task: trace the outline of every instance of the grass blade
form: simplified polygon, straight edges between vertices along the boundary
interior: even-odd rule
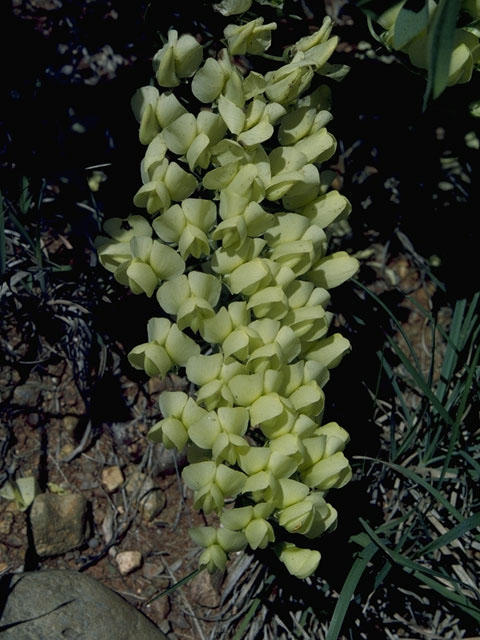
[[[425,489],[441,504],[445,507],[452,516],[460,522],[463,522],[465,519],[462,515],[448,500],[442,493],[433,487],[419,475],[407,468],[394,463],[390,463],[382,460],[364,456],[354,456],[354,459],[364,459],[385,465],[397,471]]]
[[[155,600],[161,597],[168,595],[182,586],[188,582],[205,569],[205,566],[198,568],[167,589],[155,595],[146,602],[145,605],[147,607]]]
[[[372,558],[378,550],[378,546],[375,543],[371,542],[359,553],[346,579],[342,589],[333,614],[325,640],[337,640],[347,611],[352,598],[359,581]]]
[[[439,481],[439,486],[441,486],[452,457],[455,445],[460,434],[460,426],[462,422],[464,413],[469,395],[472,387],[473,378],[476,372],[480,356],[480,346],[478,346],[476,350],[472,361],[469,367],[463,390],[462,397],[457,412],[455,422],[452,429],[452,432]],[[480,324],[476,329],[472,342],[474,344],[480,332]]]
[[[391,337],[387,336],[388,341],[393,350],[399,358],[416,385],[423,393],[441,417],[447,424],[451,425],[453,424],[453,420],[446,410],[442,403],[438,399],[431,388],[427,383],[421,373],[420,369],[416,369],[411,363],[403,351]]]
[[[432,552],[439,548],[447,545],[464,535],[469,531],[480,526],[480,513],[476,513],[454,527],[444,534],[440,536],[424,547],[415,555],[418,556],[424,555]]]
[[[374,543],[394,562],[400,566],[409,573],[414,572],[419,572],[423,575],[428,575],[439,578],[448,579],[454,585],[464,584],[455,578],[440,573],[416,562],[396,551],[388,547],[378,536],[365,520],[359,517],[359,520],[364,527]],[[470,585],[465,585],[467,586],[471,589]]]

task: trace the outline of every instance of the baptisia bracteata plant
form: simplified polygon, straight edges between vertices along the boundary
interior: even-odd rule
[[[147,214],[108,220],[97,243],[100,262],[136,294],[156,295],[160,314],[148,322],[147,341],[129,352],[130,364],[154,377],[180,367],[196,391],[191,394],[166,391],[159,396],[162,419],[149,430],[149,440],[180,450],[187,446],[189,462],[181,476],[193,493],[195,508],[220,514],[221,528],[203,527],[192,529],[192,538],[204,548],[199,563],[211,571],[225,568],[228,553],[246,547],[262,549],[271,544],[291,574],[304,579],[316,570],[321,553],[294,541],[302,536],[312,540],[336,527],[337,512],[327,501],[328,490],[345,486],[352,474],[343,450],[350,437],[335,421],[323,425],[324,385],[351,345],[338,332],[328,336],[330,291],[357,272],[358,262],[343,251],[327,254],[328,226],[350,215],[348,199],[329,187],[330,173],[319,167],[335,153],[336,141],[326,128],[331,119],[329,87],[313,84],[320,75],[336,75],[338,68],[328,62],[339,40],[331,35],[332,21],[326,17],[321,29],[285,50],[284,63],[263,74],[253,70],[243,76],[232,55],[257,55],[269,48],[276,25],[258,18],[250,22],[229,25],[224,32],[227,47],[203,61],[203,47],[190,35],[170,30],[166,44],[153,59],[157,86],[141,87],[132,98],[132,107],[139,124],[139,140],[147,147],[141,168],[143,184],[133,202]],[[175,95],[178,88],[192,91],[189,103]]]

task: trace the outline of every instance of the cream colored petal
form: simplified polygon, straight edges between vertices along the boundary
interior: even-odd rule
[[[153,221],[152,226],[157,235],[165,242],[179,243],[178,242],[186,226],[186,220],[181,206],[177,204],[170,207],[160,216]]]
[[[150,265],[137,261],[133,260],[128,267],[126,271],[130,288],[134,294],[146,293],[147,297],[151,297],[159,283],[159,278]]]
[[[198,184],[197,180],[192,174],[185,171],[175,162],[171,162],[168,167],[165,177],[165,184],[173,201],[182,201],[190,196],[195,190]]]
[[[222,68],[218,62],[213,58],[209,57],[201,68],[196,73],[192,81],[191,87],[193,95],[202,103],[212,103],[219,95],[223,88],[226,79],[223,73]]]
[[[175,55],[175,69],[176,73],[180,78],[184,78],[192,76],[201,64],[203,57],[203,48],[197,40],[191,34],[183,34],[178,40],[174,47]]]
[[[162,136],[169,150],[178,155],[184,155],[187,151],[197,135],[197,124],[195,116],[189,113],[185,113],[173,121],[163,129]]]
[[[227,98],[221,95],[218,101],[218,106],[219,112],[228,128],[231,132],[237,135],[241,133],[244,127],[245,119],[245,115],[242,110]]]
[[[173,363],[177,364],[181,366],[186,366],[190,358],[200,354],[200,346],[191,338],[179,330],[177,325],[173,324],[171,327],[164,345],[167,352]]]
[[[156,104],[156,116],[161,128],[164,128],[181,116],[187,113],[186,109],[180,102],[172,92],[162,92]]]
[[[291,543],[284,543],[284,546],[279,555],[280,559],[285,565],[290,574],[300,579],[304,579],[313,574],[316,570],[322,557],[318,551],[297,547]]]
[[[223,360],[222,354],[218,353],[211,355],[198,355],[191,358],[190,359],[187,364],[186,371],[188,379],[196,385],[201,386],[215,379],[219,376]]]
[[[165,280],[176,278],[184,272],[185,268],[185,263],[175,250],[168,246],[154,240],[149,262],[154,271],[160,279]]]
[[[320,260],[307,274],[308,279],[312,281],[318,286],[328,289],[330,289],[340,285],[357,273],[360,265],[356,259],[350,256],[345,251],[341,251],[332,254]]]
[[[187,276],[181,275],[170,281],[163,283],[157,292],[157,299],[161,307],[168,313],[175,315],[183,302],[189,298],[190,294],[190,288]]]

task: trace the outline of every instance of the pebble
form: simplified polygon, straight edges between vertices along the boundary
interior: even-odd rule
[[[62,422],[63,426],[67,433],[71,435],[75,430],[79,422],[79,418],[76,416],[68,415],[63,418]]]
[[[13,403],[20,406],[25,407],[35,407],[38,405],[40,393],[40,389],[37,385],[33,384],[26,383],[26,384],[18,386],[14,389],[13,396]]]
[[[102,474],[102,483],[105,487],[109,493],[113,493],[119,488],[120,488],[124,481],[124,478],[121,470],[119,466],[111,466],[103,469]]]
[[[127,575],[131,573],[140,567],[142,563],[142,554],[138,551],[122,551],[117,554],[115,560],[117,564],[119,570],[122,575]]]

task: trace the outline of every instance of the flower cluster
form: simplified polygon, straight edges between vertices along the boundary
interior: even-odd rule
[[[350,436],[334,421],[321,426],[325,400],[323,388],[350,345],[340,334],[327,335],[332,315],[327,309],[331,290],[357,272],[358,262],[343,251],[327,255],[328,226],[351,213],[347,198],[328,187],[328,172],[320,172],[319,165],[333,155],[337,143],[326,127],[331,119],[329,87],[310,87],[316,77],[330,73],[329,59],[337,44],[329,17],[318,32],[299,41],[285,52],[285,64],[262,75],[253,70],[244,77],[231,59],[234,54],[261,54],[269,47],[275,26],[258,18],[243,25],[229,25],[224,32],[227,47],[203,62],[203,49],[192,36],[170,31],[166,45],[153,58],[156,81],[165,91],[149,86],[138,89],[131,102],[139,127],[139,140],[147,147],[141,168],[143,183],[133,202],[153,218],[136,215],[108,221],[97,243],[100,262],[136,294],[156,295],[160,316],[149,320],[147,342],[135,347],[128,356],[133,367],[164,377],[172,368],[182,367],[196,394],[165,391],[160,395],[161,420],[149,431],[149,439],[180,450],[187,446],[189,464],[183,471],[183,480],[193,492],[195,508],[220,514],[221,528],[204,527],[191,530],[193,539],[205,548],[199,563],[211,570],[224,568],[228,553],[246,547],[263,549],[271,543],[291,574],[303,579],[314,572],[320,559],[319,551],[294,545],[295,535],[313,539],[336,526],[337,512],[326,500],[328,490],[345,486],[352,474],[343,450]],[[194,113],[170,90],[181,85],[191,88]]]
[[[402,51],[408,55],[411,63],[416,67],[427,70],[429,66],[429,30],[434,20],[438,5],[434,0],[428,0],[423,11],[411,25],[411,29],[397,28],[399,15],[405,2],[400,2],[384,12],[377,22],[386,30],[381,36],[382,40],[388,48]],[[474,68],[480,61],[480,45],[478,28],[475,21],[474,28],[464,27],[455,29],[453,46],[449,65],[447,86],[466,83],[470,81]],[[480,16],[480,3],[476,0],[463,0],[463,9],[473,18],[477,21]]]

